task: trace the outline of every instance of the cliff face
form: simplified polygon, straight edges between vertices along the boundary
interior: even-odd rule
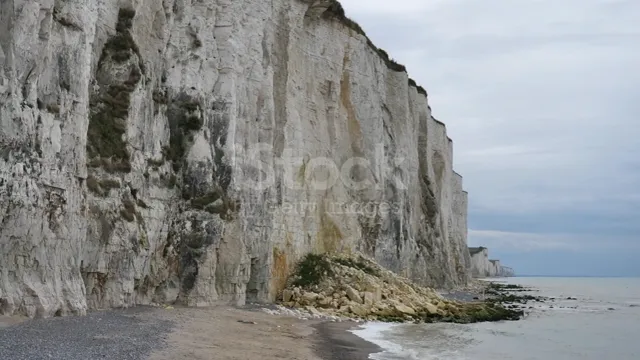
[[[515,276],[515,273],[513,269],[509,267],[503,266],[499,260],[489,260],[488,249],[484,247],[469,247],[471,276],[476,278],[495,277],[508,277]]]
[[[195,306],[223,302],[270,301],[282,289],[295,261],[308,252],[363,251],[386,267],[426,285],[449,287],[467,282],[470,259],[466,246],[466,193],[462,191],[462,178],[452,171],[452,143],[443,124],[432,118],[425,91],[409,84],[408,75],[378,52],[353,24],[343,19],[332,1],[181,0],[99,1],[69,0],[5,1],[0,4],[0,313],[39,316],[82,314],[88,309],[176,301]]]
[[[495,277],[501,275],[501,264],[499,260],[489,260],[489,267],[488,276],[491,277]]]
[[[488,255],[488,249],[483,247],[477,248],[469,248],[470,258],[470,262],[471,276],[475,278],[487,277],[489,274],[490,265]]]
[[[501,271],[500,276],[503,277],[513,277],[515,276],[515,272],[513,268],[504,266],[502,266],[500,270]]]

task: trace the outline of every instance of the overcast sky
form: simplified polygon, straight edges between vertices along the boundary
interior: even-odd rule
[[[388,51],[391,56],[407,66],[410,76],[427,89],[434,116],[447,124],[448,132],[454,141],[454,168],[464,176],[464,185],[470,194],[469,219],[469,245],[490,247],[490,255],[514,267],[519,274],[540,275],[640,275],[640,75],[640,0],[341,0],[348,15],[361,24],[375,44]]]

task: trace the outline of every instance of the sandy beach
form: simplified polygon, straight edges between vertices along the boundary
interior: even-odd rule
[[[366,360],[370,352],[378,351],[377,347],[347,331],[357,326],[356,322],[326,322],[315,320],[303,320],[286,316],[275,316],[260,311],[226,307],[217,307],[209,309],[198,309],[188,308],[168,310],[161,314],[164,319],[174,322],[176,326],[168,337],[166,347],[151,354],[148,360],[170,360],[184,358],[197,360],[268,359],[295,360],[347,360]]]
[[[280,315],[274,315],[276,307],[272,305],[265,305],[269,312],[259,305],[241,307],[221,306],[202,308],[171,306],[145,306],[89,312],[86,316],[71,316],[42,319],[27,319],[23,317],[0,317],[0,359],[61,360],[111,359],[118,360],[164,360],[187,359],[200,360],[267,359],[290,360],[366,360],[370,354],[380,352],[380,348],[349,332],[361,324],[354,321],[337,322],[316,320],[306,320],[291,316],[295,311]],[[481,288],[479,283],[470,288],[441,294],[465,302],[478,298],[477,290]]]
[[[258,310],[221,306],[209,308],[183,308],[143,307],[115,310],[95,311],[87,315],[30,320],[26,321],[0,317],[0,359],[58,359],[62,360],[85,359],[124,359],[173,360],[177,359],[214,360],[276,359],[283,360],[366,360],[370,352],[377,352],[378,348],[347,331],[359,324],[352,322],[323,322],[316,320],[303,320],[292,317],[271,315]]]

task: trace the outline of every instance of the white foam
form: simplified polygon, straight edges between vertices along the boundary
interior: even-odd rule
[[[384,351],[368,356],[373,360],[470,360],[461,351],[467,337],[460,336],[460,329],[448,324],[422,324],[418,325],[408,324],[395,324],[371,322],[360,326],[360,328],[350,331],[361,338],[379,346]]]
[[[349,331],[365,340],[377,345],[385,351],[385,352],[396,353],[402,350],[401,345],[392,342],[385,339],[383,333],[390,330],[396,325],[387,323],[371,322],[360,326],[358,329],[351,330]],[[368,357],[371,359],[382,359],[373,354]]]
[[[375,360],[387,360],[396,359],[417,360],[436,359],[428,354],[423,353],[417,348],[409,348],[399,343],[390,340],[390,333],[397,327],[402,325],[376,322],[370,322],[362,325],[357,329],[349,331],[363,339],[379,346],[384,351],[379,353],[370,355],[369,358]]]

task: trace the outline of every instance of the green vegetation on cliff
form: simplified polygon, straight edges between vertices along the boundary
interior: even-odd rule
[[[366,38],[368,46],[383,60],[388,69],[398,72],[407,72],[406,66],[400,64],[390,57],[386,51],[378,47],[373,43],[360,25],[356,22],[347,16],[345,11],[340,2],[336,0],[332,0],[332,3],[329,7],[323,14],[324,18],[337,20],[352,30]],[[427,92],[423,87],[418,85],[411,77],[408,82],[409,86],[417,88],[418,93],[427,96]]]

